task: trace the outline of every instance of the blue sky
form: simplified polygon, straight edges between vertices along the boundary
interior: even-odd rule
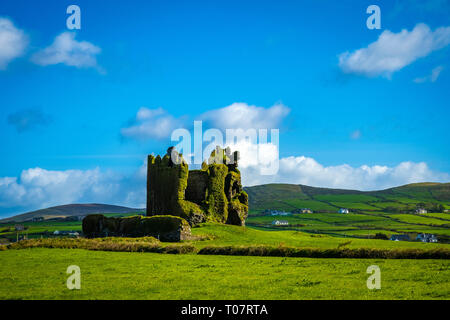
[[[68,1],[6,1],[1,2],[0,44],[2,31],[9,36],[0,48],[0,128],[2,164],[0,168],[0,216],[67,202],[104,202],[140,206],[145,202],[143,167],[146,153],[163,154],[171,143],[170,131],[177,126],[191,127],[194,120],[237,103],[261,121],[274,105],[283,105],[289,112],[278,117],[273,125],[280,129],[279,155],[293,171],[285,170],[270,178],[254,178],[252,170],[244,171],[244,182],[249,185],[264,182],[285,182],[358,189],[376,189],[409,182],[449,180],[450,166],[448,159],[450,143],[449,123],[450,53],[450,2],[443,0],[417,1]],[[124,129],[139,125],[138,110],[161,110],[160,116],[142,121],[144,126],[162,128],[157,135],[124,134]],[[81,30],[68,30],[66,9],[71,3],[81,7]],[[368,30],[366,7],[375,3],[381,8],[381,30]],[[77,55],[63,56],[55,41],[61,34]],[[399,65],[385,66],[382,57],[393,55]],[[212,116],[210,126],[218,125],[220,121]],[[365,48],[359,60],[354,51]],[[223,109],[233,117],[233,108]],[[161,120],[172,121],[165,128]]]

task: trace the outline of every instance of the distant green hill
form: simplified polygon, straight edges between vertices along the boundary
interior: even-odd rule
[[[325,212],[335,212],[340,208],[346,208],[361,211],[373,211],[396,212],[413,210],[417,207],[423,207],[432,211],[439,211],[439,208],[450,209],[450,183],[416,183],[378,191],[363,191],[325,188],[319,188],[302,185],[282,184],[269,184],[250,187],[246,187],[245,190],[249,196],[250,214],[256,214],[268,209],[291,211],[302,208],[308,208],[314,211]]]
[[[101,213],[103,214],[108,213],[113,213],[122,214],[139,212],[145,209],[139,209],[131,208],[120,206],[104,204],[67,204],[69,205],[64,205],[47,208],[25,213],[11,217],[0,220],[1,223],[13,222],[19,222],[30,221],[34,218],[41,217],[45,219],[45,220],[55,218],[65,218],[71,216],[83,216],[88,214]]]

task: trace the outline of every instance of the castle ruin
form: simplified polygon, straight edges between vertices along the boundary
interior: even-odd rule
[[[248,196],[242,187],[240,173],[238,169],[239,152],[231,153],[230,148],[222,149],[218,147],[212,152],[208,161],[203,163],[201,170],[189,170],[188,165],[181,155],[172,146],[163,157],[148,155],[147,188],[147,216],[162,215],[170,215],[182,217],[188,221],[191,226],[203,222],[209,221],[244,226],[248,213]]]

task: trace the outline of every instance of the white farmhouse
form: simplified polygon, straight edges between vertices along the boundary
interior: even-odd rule
[[[274,220],[272,223],[272,225],[279,226],[285,226],[289,225],[289,222],[285,220]]]
[[[418,234],[416,238],[417,241],[428,242],[434,243],[438,242],[438,241],[437,237],[433,234],[420,233],[422,234]]]

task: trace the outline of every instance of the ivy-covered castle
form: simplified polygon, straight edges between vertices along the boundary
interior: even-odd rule
[[[212,221],[236,225],[244,225],[248,214],[248,197],[241,184],[241,176],[238,168],[239,152],[231,153],[230,148],[222,149],[218,146],[212,153],[208,160],[203,163],[201,170],[189,170],[188,165],[181,155],[172,146],[163,157],[148,155],[147,189],[147,216],[166,214],[178,216],[186,219],[191,226],[201,222]]]
[[[241,176],[238,168],[239,152],[232,153],[229,148],[223,149],[216,147],[207,161],[203,162],[201,170],[189,170],[188,165],[181,155],[172,146],[163,157],[148,155],[147,187],[147,217],[137,216],[121,218],[117,217],[109,217],[99,214],[86,216],[83,220],[83,234],[87,237],[122,236],[132,237],[153,236],[163,241],[177,241],[190,239],[191,235],[190,227],[208,221],[243,226],[248,214],[248,195],[243,189],[241,183]]]

